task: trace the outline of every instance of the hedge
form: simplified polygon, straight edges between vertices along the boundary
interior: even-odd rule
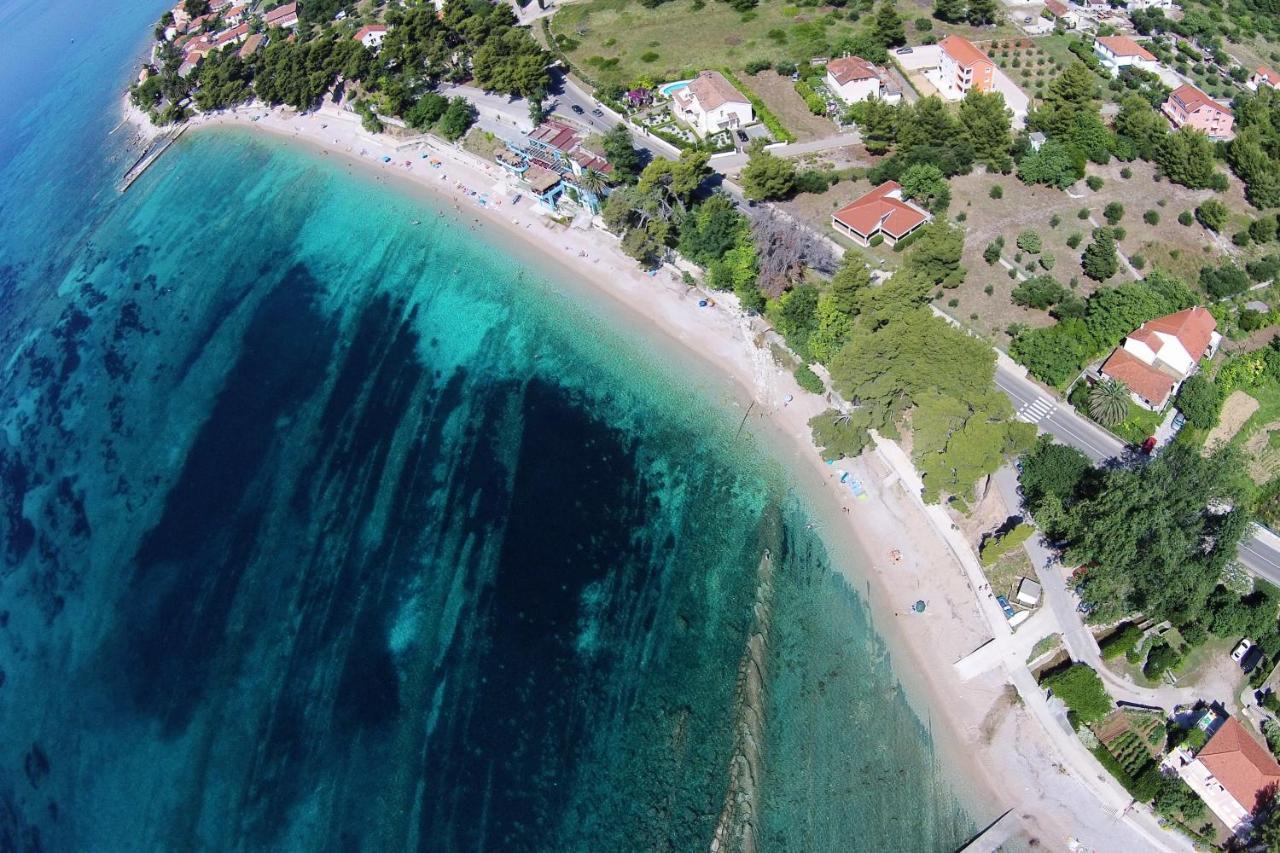
[[[781,123],[762,101],[735,76],[726,66],[720,70],[728,82],[740,91],[750,102],[757,118],[766,126],[777,142],[795,142],[795,137]]]
[[[816,116],[822,116],[826,115],[827,107],[825,100],[820,97],[806,81],[800,80],[795,83],[794,88],[803,100],[811,113]]]
[[[1122,628],[1114,632],[1099,644],[1103,660],[1111,660],[1121,656],[1136,648],[1144,636],[1144,631],[1135,624],[1129,623]]]
[[[794,377],[801,388],[806,391],[816,394],[822,394],[826,390],[822,380],[807,364],[801,364],[794,372]]]

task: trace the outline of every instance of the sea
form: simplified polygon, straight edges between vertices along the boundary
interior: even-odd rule
[[[387,186],[318,153],[244,130],[189,133],[123,195],[116,183],[137,154],[118,109],[163,1],[0,0],[0,563],[0,850],[9,851],[729,851],[954,851],[992,816],[974,808],[965,776],[937,750],[927,709],[910,703],[866,600],[841,577],[857,554],[834,552],[767,440],[740,426],[743,407],[721,375],[485,232],[466,229],[447,206]]]

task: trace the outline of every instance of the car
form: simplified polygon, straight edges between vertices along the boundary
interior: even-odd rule
[[[1007,619],[1012,619],[1016,614],[1014,610],[1005,596],[1001,595],[996,599]]]
[[[748,135],[742,130],[737,130],[737,136],[740,142],[745,143],[749,141]]]
[[[570,107],[572,111],[576,114],[580,115],[584,113],[584,109],[579,105],[575,104]]]
[[[1146,455],[1152,455],[1156,448],[1157,444],[1157,440],[1155,436],[1150,436],[1141,444],[1141,452]]]
[[[1171,426],[1174,431],[1180,431],[1185,426],[1186,420],[1185,416],[1181,412],[1177,412],[1174,417]]]
[[[1248,638],[1244,638],[1240,642],[1234,649],[1231,654],[1231,659],[1238,663],[1242,663],[1245,657],[1254,646],[1253,642]]]
[[[895,53],[899,55],[907,55],[913,53],[913,49],[909,47],[903,47],[895,50]]]
[[[599,108],[595,108],[591,110],[591,114],[597,117],[601,117],[604,115],[603,111]]]

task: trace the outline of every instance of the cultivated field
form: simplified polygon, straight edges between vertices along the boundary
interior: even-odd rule
[[[741,82],[752,90],[769,108],[786,128],[794,134],[798,143],[827,137],[839,132],[835,123],[826,117],[814,115],[794,88],[795,84],[790,78],[781,76],[770,69],[752,76],[744,74],[740,75]]]

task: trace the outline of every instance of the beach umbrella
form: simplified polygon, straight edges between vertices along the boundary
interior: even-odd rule
[[[923,613],[926,608],[926,604],[924,600],[917,600],[913,606],[913,610],[917,613]]]

